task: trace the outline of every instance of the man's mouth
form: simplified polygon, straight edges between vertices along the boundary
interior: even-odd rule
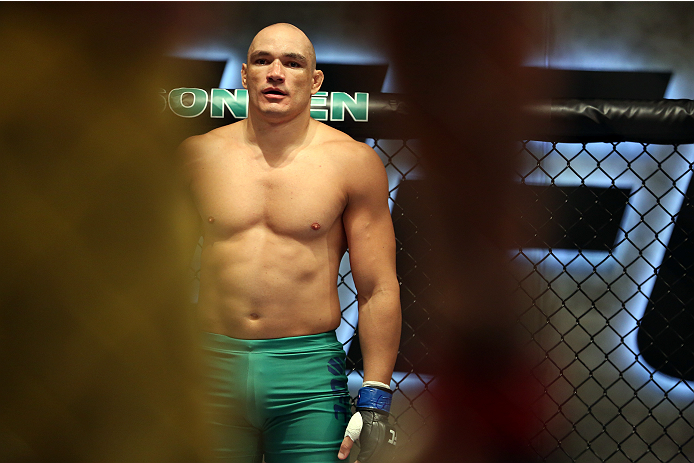
[[[261,92],[265,95],[274,96],[285,96],[288,94],[287,93],[279,89],[275,88],[269,88],[264,90]]]

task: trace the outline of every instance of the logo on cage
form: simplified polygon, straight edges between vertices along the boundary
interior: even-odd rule
[[[248,93],[246,89],[236,89],[232,90],[216,88],[211,89],[209,93],[205,89],[195,88],[177,88],[167,92],[162,88],[159,93],[162,100],[162,112],[168,109],[176,115],[185,118],[192,118],[199,117],[209,109],[210,118],[224,118],[228,116],[238,119],[248,118]],[[317,92],[311,99],[311,117],[319,121],[345,121],[347,116],[356,122],[369,122],[369,93],[363,92],[355,92],[351,95],[345,92]]]

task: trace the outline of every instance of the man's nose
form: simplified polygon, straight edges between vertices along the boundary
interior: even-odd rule
[[[278,81],[283,82],[285,77],[284,73],[284,69],[280,60],[276,59],[270,65],[267,76],[268,80]]]

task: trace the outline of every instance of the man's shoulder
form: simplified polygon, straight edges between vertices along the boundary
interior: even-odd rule
[[[332,162],[337,166],[348,185],[356,185],[362,183],[366,179],[372,179],[379,176],[385,175],[384,163],[374,149],[365,143],[357,141],[337,129],[324,125],[324,132],[321,138],[320,146],[321,156],[329,156]]]
[[[237,143],[241,132],[239,127],[240,121],[232,124],[226,125],[209,131],[203,134],[191,136],[187,138],[180,144],[179,151],[184,155],[192,155],[204,153],[226,145]]]
[[[318,131],[317,143],[324,149],[335,152],[337,154],[343,154],[350,158],[363,156],[370,157],[375,155],[373,149],[366,144],[355,140],[350,136],[341,131],[322,123],[321,122]]]

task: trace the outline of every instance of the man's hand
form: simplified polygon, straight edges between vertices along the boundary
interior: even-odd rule
[[[346,436],[343,440],[338,455],[338,459],[342,460],[346,459],[349,455],[354,444],[354,441],[348,436]]]
[[[353,415],[348,424],[343,441],[338,454],[338,458],[342,460],[348,457],[355,442],[360,436],[363,426],[363,421],[361,413],[359,411]]]
[[[357,412],[351,418],[346,430],[338,455],[339,460],[345,460],[349,455],[356,439],[360,441],[360,452],[356,463],[378,463],[391,461],[394,455],[397,438],[395,429],[388,420],[392,393],[387,386],[369,387],[366,382],[364,387],[360,389],[357,401]]]

